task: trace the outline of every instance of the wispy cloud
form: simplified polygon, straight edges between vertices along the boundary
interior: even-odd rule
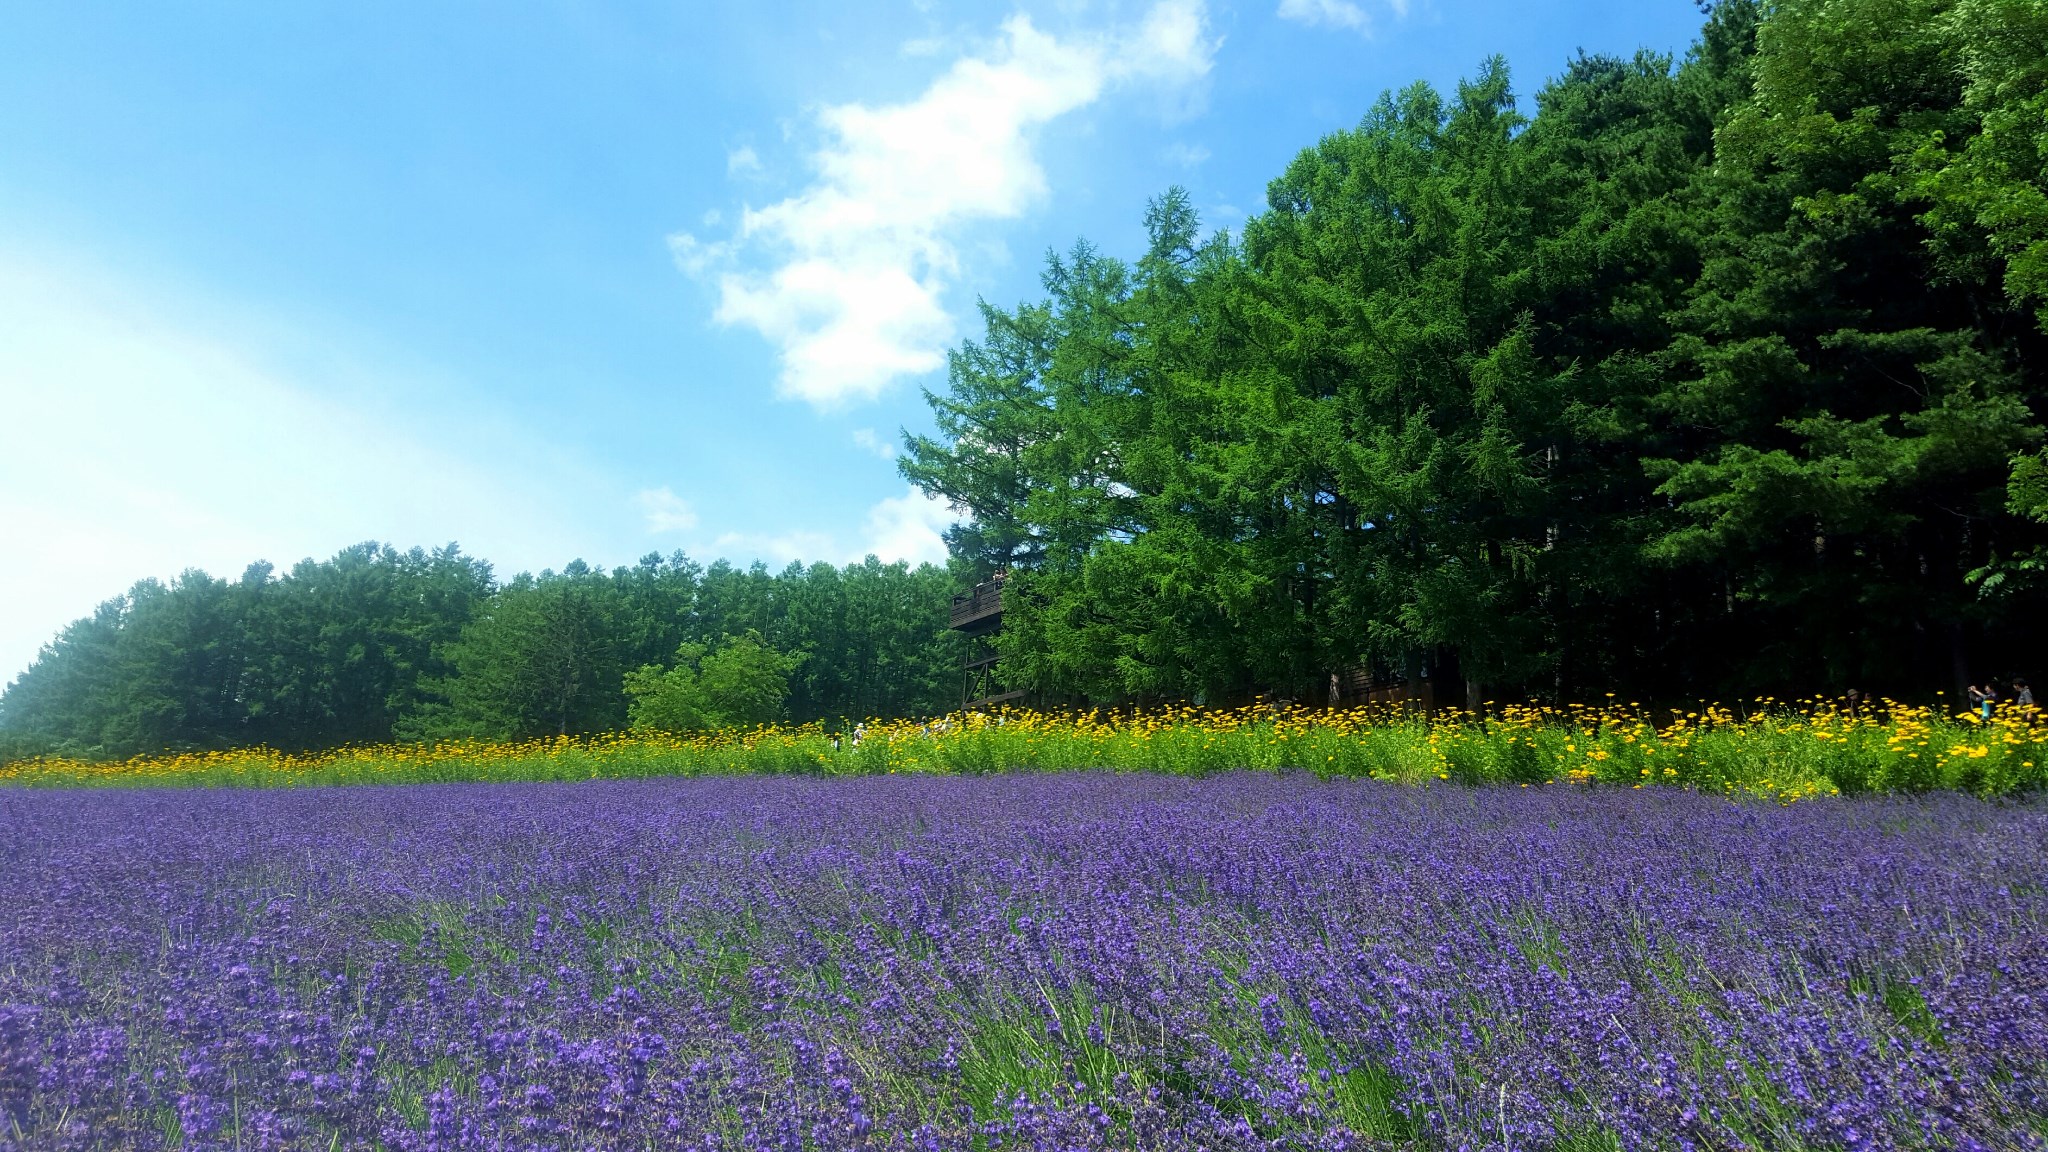
[[[1162,158],[1177,165],[1190,168],[1198,166],[1212,157],[1209,149],[1200,145],[1193,145],[1183,142],[1177,142],[1162,150]]]
[[[720,266],[718,322],[753,328],[779,347],[781,392],[823,407],[876,397],[896,379],[935,370],[955,332],[942,297],[958,275],[961,231],[979,222],[1017,217],[1048,194],[1032,135],[1040,126],[1097,101],[1107,91],[1130,83],[1183,89],[1208,74],[1217,42],[1209,37],[1203,0],[1158,0],[1137,23],[1091,35],[1054,37],[1018,14],[984,53],[960,57],[916,99],[897,105],[841,104],[818,114],[825,142],[810,159],[817,175],[812,185],[777,203],[746,211],[734,241],[707,243],[685,233],[670,238],[677,264],[698,275]]]
[[[700,519],[693,507],[669,488],[665,487],[643,490],[636,494],[635,501],[642,511],[647,530],[651,533],[660,534],[687,531],[697,527]]]
[[[1305,24],[1345,28],[1368,34],[1373,30],[1373,18],[1362,5],[1354,0],[1281,0],[1277,13],[1280,18]],[[1404,17],[1409,9],[1409,0],[1385,0],[1387,6],[1396,17]]]
[[[858,562],[871,555],[890,563],[901,561],[915,566],[924,563],[943,564],[948,556],[942,533],[959,518],[947,504],[909,486],[902,495],[884,498],[869,508],[855,538],[819,531],[795,531],[783,533],[726,533],[712,542],[713,553],[736,558],[754,557],[782,566],[794,561],[822,561],[839,564]]]
[[[311,333],[198,300],[189,286],[140,284],[97,273],[78,255],[30,256],[0,244],[0,521],[8,563],[0,566],[0,684],[21,671],[57,629],[146,576],[168,578],[191,566],[231,579],[258,558],[283,566],[369,538],[430,545],[455,540],[509,572],[553,562],[593,542],[594,528],[573,508],[614,499],[605,482],[541,443],[485,420],[452,439],[424,413],[380,406],[362,379],[404,379],[412,369],[386,364],[358,365]],[[290,351],[323,346],[318,359]]]
[[[879,435],[872,428],[858,428],[851,435],[856,444],[886,461],[894,460],[898,453],[893,443]]]
[[[752,533],[730,532],[721,535],[712,542],[711,551],[716,555],[737,560],[757,559],[779,567],[794,562],[835,561],[839,559],[839,549],[830,535],[818,532],[795,531],[784,533]]]
[[[1363,30],[1369,27],[1370,19],[1362,8],[1352,0],[1281,0],[1277,14],[1282,19],[1313,25],[1329,25]]]
[[[924,563],[943,564],[948,555],[941,533],[957,521],[957,515],[944,501],[935,499],[911,487],[901,496],[883,499],[870,510],[864,526],[866,540],[861,555],[873,554],[886,561],[902,560],[913,565]]]
[[[678,268],[691,275],[701,275],[714,266],[729,260],[733,250],[733,244],[727,241],[703,242],[690,233],[677,233],[669,236],[667,242],[672,257]]]
[[[742,145],[727,154],[728,175],[747,175],[761,173],[763,166],[758,155],[751,145]]]

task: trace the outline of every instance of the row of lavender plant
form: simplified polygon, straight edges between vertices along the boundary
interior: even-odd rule
[[[1199,779],[1107,775],[833,780],[779,778],[256,792],[0,792],[0,1149],[1187,1148],[2041,1148],[2048,1103],[2048,811],[1949,796],[1775,807],[1669,791],[1453,790],[1248,774]]]

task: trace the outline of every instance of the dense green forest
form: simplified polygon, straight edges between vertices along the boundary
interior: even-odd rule
[[[580,734],[625,728],[631,717],[630,677],[649,667],[722,682],[716,707],[679,725],[776,718],[802,720],[933,713],[958,705],[958,654],[944,621],[953,582],[942,569],[879,563],[793,565],[780,573],[656,556],[604,573],[581,563],[496,584],[488,565],[450,548],[429,552],[365,544],[278,575],[266,564],[253,565],[235,582],[192,571],[168,584],[148,580],[66,628],[0,699],[0,755],[50,750],[99,755],[266,744],[290,750],[399,739]],[[771,652],[771,699],[745,664],[753,651]]]
[[[1670,698],[1854,688],[1921,695],[2036,665],[2048,639],[2040,574],[2048,513],[2041,369],[2048,308],[2048,4],[2035,0],[1723,0],[1684,59],[1581,56],[1523,105],[1498,59],[1447,95],[1420,84],[1383,97],[1357,126],[1306,149],[1269,188],[1267,208],[1236,233],[1203,234],[1186,194],[1171,191],[1150,206],[1148,252],[1130,264],[1083,244],[1048,260],[1043,301],[985,311],[986,335],[952,355],[947,389],[931,396],[940,434],[911,439],[904,474],[973,513],[950,540],[958,562],[980,574],[1009,570],[1003,671],[1010,685],[1100,699],[1239,698],[1259,689],[1315,697],[1329,671],[1364,663],[1389,676],[1433,673],[1442,697]]]
[[[1149,250],[1129,263],[1082,244],[1047,261],[1044,300],[983,312],[987,333],[953,353],[932,436],[908,436],[904,475],[963,510],[951,572],[876,564],[741,570],[655,557],[608,573],[578,565],[497,585],[486,565],[456,553],[361,547],[293,570],[143,584],[66,629],[0,700],[0,732],[19,745],[109,753],[263,742],[290,749],[401,737],[516,736],[783,715],[801,719],[934,713],[956,702],[958,639],[943,631],[945,599],[968,581],[1007,571],[1002,678],[1052,701],[1240,700],[1262,692],[1316,699],[1332,671],[1364,665],[1391,679],[1430,674],[1448,698],[1711,698],[1848,689],[1915,695],[2035,669],[2048,645],[2048,393],[2037,374],[2048,346],[2048,0],[1723,0],[1685,58],[1581,56],[1524,104],[1498,59],[1450,94],[1412,85],[1297,156],[1241,231],[1204,233],[1186,194],[1171,190],[1149,206]]]

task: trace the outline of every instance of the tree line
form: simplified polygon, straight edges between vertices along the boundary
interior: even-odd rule
[[[55,752],[100,756],[261,744],[291,750],[405,739],[515,738],[618,730],[630,724],[685,729],[773,719],[804,721],[937,713],[958,705],[958,638],[944,630],[953,581],[942,568],[880,563],[791,565],[780,573],[717,562],[706,568],[679,553],[604,572],[581,563],[497,582],[489,565],[450,547],[432,551],[365,544],[281,573],[260,562],[231,582],[192,570],[167,583],[147,579],[64,629],[0,698],[0,755]]]
[[[2048,0],[1722,0],[1684,58],[1579,56],[1523,106],[1498,58],[1448,95],[1421,83],[1381,97],[1360,123],[1301,152],[1241,230],[1204,233],[1187,194],[1173,189],[1148,207],[1146,253],[1124,262],[1083,243],[1047,259],[1043,300],[982,311],[986,334],[952,352],[931,435],[906,437],[903,474],[965,515],[948,537],[953,566],[703,567],[679,555],[603,572],[580,564],[504,582],[462,553],[363,546],[291,569],[144,583],[65,629],[0,697],[0,746],[106,754],[264,742],[287,750],[398,738],[513,737],[746,721],[930,714],[955,704],[961,639],[944,631],[947,597],[968,582],[1006,572],[1001,678],[1046,700],[1226,702],[1263,694],[1319,699],[1331,674],[1363,667],[1385,681],[1427,675],[1462,698],[1666,699],[1848,689],[1918,695],[2032,668],[2048,648],[2048,396],[2037,374],[2048,342]]]
[[[974,575],[1008,572],[1001,666],[1008,685],[1087,699],[1241,698],[1261,690],[1318,699],[1331,672],[1363,665],[1390,679],[1429,673],[1463,699],[1629,695],[1646,699],[1834,689],[1927,693],[2038,664],[2048,636],[2041,583],[2048,505],[2041,368],[2048,306],[2048,2],[2028,0],[1723,0],[1684,58],[1580,56],[1524,106],[1499,58],[1447,95],[1421,83],[1383,96],[1358,125],[1300,152],[1241,231],[1204,234],[1186,193],[1172,190],[1149,206],[1149,250],[1129,263],[1082,244],[1047,259],[1043,300],[984,312],[986,335],[951,354],[947,387],[929,395],[939,434],[909,439],[903,474],[970,513],[948,542]]]

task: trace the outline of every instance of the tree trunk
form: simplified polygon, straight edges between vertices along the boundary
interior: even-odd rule
[[[1964,625],[1961,621],[1954,621],[1948,626],[1954,697],[1951,707],[1955,709],[1966,708],[1968,691],[1971,680]]]

